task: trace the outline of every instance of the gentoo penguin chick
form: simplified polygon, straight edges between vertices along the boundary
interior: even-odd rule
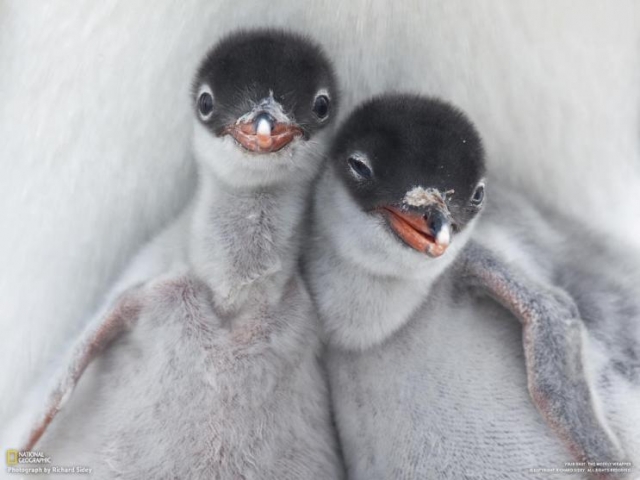
[[[600,462],[623,460],[625,455],[601,415],[582,361],[584,328],[575,304],[565,292],[502,260],[500,254],[469,239],[485,202],[485,169],[483,149],[476,129],[460,111],[441,101],[410,95],[389,95],[373,99],[355,110],[341,127],[330,151],[330,166],[318,184],[314,207],[314,222],[311,248],[306,249],[305,272],[328,338],[330,376],[337,418],[349,471],[357,478],[388,478],[403,469],[373,449],[371,435],[383,436],[400,450],[411,434],[405,431],[395,441],[388,429],[374,433],[377,419],[397,413],[396,420],[429,407],[429,401],[410,391],[419,390],[415,379],[408,381],[394,399],[387,385],[404,369],[402,348],[411,362],[409,339],[394,347],[394,335],[409,323],[430,322],[430,311],[423,306],[430,296],[457,298],[463,290],[483,291],[515,315],[522,324],[528,384],[534,405],[577,460]],[[407,478],[428,472],[428,456]],[[412,457],[408,446],[401,457],[413,458],[414,466],[425,450]],[[424,435],[411,416],[416,439]],[[380,413],[384,402],[396,405],[385,414]],[[398,355],[381,360],[389,349],[395,348]],[[372,409],[362,408],[370,400]],[[440,285],[452,284],[451,291]]]
[[[194,80],[193,101],[194,124],[193,149],[199,168],[199,187],[192,205],[169,229],[144,249],[116,288],[107,305],[83,333],[54,383],[46,405],[32,428],[24,449],[40,448],[60,463],[89,465],[97,478],[182,478],[257,479],[342,478],[342,469],[331,421],[326,384],[317,358],[320,350],[317,316],[297,269],[301,225],[311,184],[322,163],[324,142],[337,107],[337,88],[332,66],[320,47],[303,37],[282,31],[259,30],[237,32],[219,42],[204,58]],[[82,375],[78,390],[71,395]]]

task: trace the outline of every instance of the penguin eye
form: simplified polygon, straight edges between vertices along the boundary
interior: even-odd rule
[[[480,183],[476,188],[471,199],[470,203],[474,206],[479,206],[483,203],[485,191],[485,188],[484,183]]]
[[[207,120],[211,117],[213,110],[213,96],[211,91],[208,86],[203,86],[200,91],[200,93],[197,102],[197,106],[200,116],[202,120]]]
[[[372,178],[373,174],[372,170],[362,158],[356,155],[353,155],[348,158],[347,162],[355,176],[359,179],[368,179]]]
[[[202,93],[198,101],[198,107],[199,111],[203,118],[210,116],[213,110],[213,100],[212,96],[208,93]]]
[[[327,95],[323,94],[318,94],[315,99],[312,110],[319,119],[322,120],[326,119],[329,113],[330,101]]]

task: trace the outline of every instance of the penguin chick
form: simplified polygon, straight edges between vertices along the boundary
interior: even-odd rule
[[[474,127],[461,112],[441,101],[409,95],[384,95],[363,104],[349,116],[339,130],[331,147],[329,165],[318,186],[315,204],[315,229],[331,240],[330,245],[319,251],[318,256],[331,249],[369,274],[412,279],[407,285],[410,289],[435,282],[441,273],[452,264],[467,241],[483,204],[485,167],[482,145]],[[352,349],[365,349],[379,343],[401,325],[429,290],[420,287],[421,295],[410,302],[384,301],[386,294],[373,302],[358,296],[350,299],[352,307],[346,308],[340,302],[330,306],[332,296],[327,290],[318,294],[327,299],[329,311],[325,312],[325,327],[331,343]],[[377,313],[354,317],[359,308]],[[317,271],[310,275],[312,286],[317,282]],[[398,293],[403,298],[408,293],[402,288]],[[340,298],[344,295],[332,290]]]
[[[96,478],[184,478],[255,479],[342,478],[342,470],[330,417],[327,389],[317,358],[320,347],[316,317],[309,296],[297,271],[300,228],[310,184],[322,164],[324,139],[337,107],[337,88],[332,66],[319,46],[299,35],[275,30],[240,31],[222,40],[207,54],[196,74],[193,91],[194,119],[193,151],[199,167],[199,185],[193,202],[176,222],[145,248],[127,271],[96,318],[85,329],[50,388],[46,403],[33,423],[24,449],[42,448],[61,462],[90,464]],[[86,367],[100,357],[83,377]],[[76,396],[71,394],[82,377]]]
[[[339,130],[330,152],[330,166],[318,185],[315,204],[314,245],[307,250],[306,275],[333,350],[364,351],[377,348],[418,313],[428,323],[430,314],[419,310],[433,288],[446,276],[453,275],[456,288],[484,292],[512,312],[522,324],[529,389],[536,408],[579,461],[620,461],[625,455],[598,408],[582,359],[584,328],[576,305],[565,291],[524,274],[524,269],[503,260],[500,254],[470,239],[485,200],[485,163],[481,140],[473,125],[462,112],[442,101],[411,95],[384,95],[365,103],[354,111]],[[353,412],[346,411],[349,401],[335,397],[339,431],[353,424]],[[353,466],[363,451],[346,452],[348,466]],[[405,405],[407,411],[414,411],[413,405]],[[354,444],[351,437],[344,444]]]
[[[302,37],[275,30],[258,32],[240,32],[224,39],[206,55],[198,70],[193,86],[195,96],[196,114],[193,143],[195,154],[203,171],[212,171],[219,180],[231,186],[241,187],[258,186],[290,180],[295,175],[307,179],[315,175],[321,164],[317,157],[321,152],[317,146],[328,123],[335,117],[338,93],[335,78],[327,59],[319,48]],[[311,153],[315,158],[300,160]],[[269,158],[261,163],[256,158]],[[264,153],[272,153],[267,157],[259,157]]]

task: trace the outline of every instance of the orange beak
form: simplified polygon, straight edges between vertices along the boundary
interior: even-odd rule
[[[444,216],[436,209],[432,215],[439,219],[437,231],[433,228],[434,222],[429,222],[429,216],[422,215],[415,213],[404,211],[398,208],[389,206],[385,206],[378,209],[383,213],[391,228],[407,245],[416,250],[432,257],[438,257],[444,254],[450,243],[450,228],[448,220],[443,220]]]
[[[279,151],[294,140],[295,138],[304,135],[302,130],[298,125],[290,124],[278,123],[269,115],[261,114],[254,120],[243,123],[238,123],[225,129],[223,133],[232,135],[237,142],[248,151],[259,153],[271,153]]]

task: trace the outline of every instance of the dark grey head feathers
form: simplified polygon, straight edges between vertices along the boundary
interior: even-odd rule
[[[216,44],[202,62],[195,77],[193,90],[196,110],[202,121],[216,136],[224,135],[229,127],[244,118],[258,106],[271,98],[278,106],[281,118],[273,111],[268,119],[274,129],[273,122],[291,123],[300,128],[300,134],[307,138],[327,124],[328,118],[334,116],[338,95],[335,77],[331,63],[319,46],[301,35],[279,30],[252,30],[233,33]]]
[[[484,154],[481,140],[474,126],[460,110],[440,100],[414,95],[393,94],[380,96],[363,104],[351,114],[340,128],[331,150],[331,162],[350,193],[365,212],[391,214],[390,223],[394,232],[413,248],[438,256],[445,250],[431,249],[432,243],[409,241],[417,232],[432,241],[439,237],[445,249],[452,234],[462,229],[479,211],[483,203],[484,189],[482,182],[485,172]],[[405,222],[412,227],[404,233]]]

